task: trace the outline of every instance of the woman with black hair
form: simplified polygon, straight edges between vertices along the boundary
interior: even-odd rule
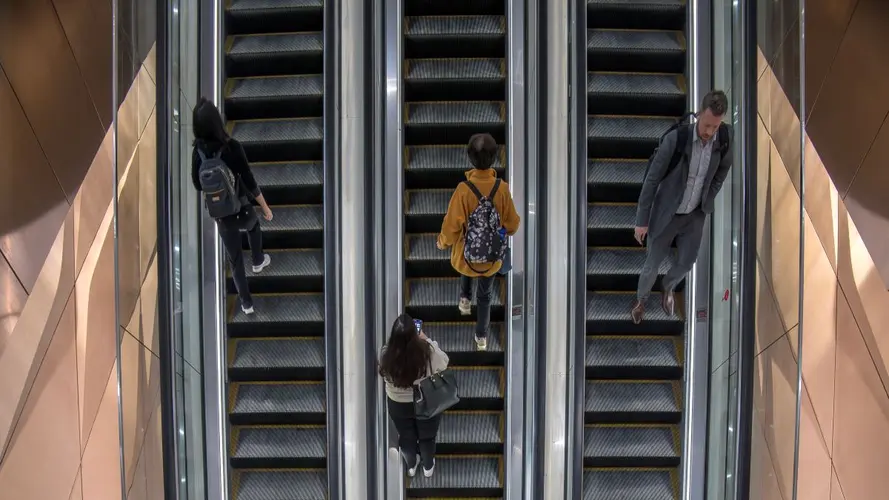
[[[246,231],[252,255],[252,269],[254,273],[259,273],[270,264],[270,255],[263,253],[261,229],[256,212],[248,198],[248,193],[261,208],[264,218],[268,221],[272,220],[273,215],[260,190],[250,168],[243,148],[239,142],[229,136],[225,129],[222,117],[214,104],[203,97],[193,110],[193,126],[194,142],[191,171],[193,184],[197,190],[203,192],[201,167],[210,158],[217,168],[226,169],[233,175],[241,210],[233,214],[215,219],[232,271],[233,278],[241,303],[242,310],[246,315],[254,312],[252,297],[249,291],[243,259],[241,231]]]
[[[425,420],[418,420],[415,413],[414,400],[414,388],[423,378],[447,369],[449,361],[447,354],[440,349],[437,342],[429,339],[422,330],[422,323],[416,322],[408,314],[403,314],[395,320],[387,343],[383,350],[379,364],[379,373],[384,379],[387,398],[388,412],[399,434],[399,446],[410,477],[415,475],[418,467],[422,464],[425,477],[431,477],[434,469],[436,441],[440,416]]]

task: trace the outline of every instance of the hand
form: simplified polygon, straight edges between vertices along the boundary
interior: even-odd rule
[[[442,243],[440,237],[438,237],[436,243],[436,247],[440,250],[445,250],[446,248]]]
[[[637,242],[641,245],[643,245],[646,237],[648,233],[648,227],[635,227],[634,233],[634,237]]]
[[[271,221],[273,218],[273,214],[270,208],[266,206],[262,208],[263,216],[266,221]]]
[[[428,338],[423,331],[418,332],[418,336],[421,340],[428,341]]]

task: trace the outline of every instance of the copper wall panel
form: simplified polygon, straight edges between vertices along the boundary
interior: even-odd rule
[[[0,256],[0,355],[2,355],[7,339],[11,335],[21,313],[25,305],[27,298],[27,293],[13,272],[6,259]]]
[[[889,110],[889,94],[885,91],[889,86],[889,52],[885,51],[889,43],[889,3],[882,0],[860,0],[829,74],[826,78],[807,124],[807,131],[811,138],[839,192],[843,194],[847,191],[858,168],[862,162]]]
[[[132,486],[136,473],[137,465],[143,448],[145,436],[153,412],[160,401],[160,373],[159,358],[129,334],[123,336],[121,347],[121,398],[123,413],[123,445],[127,482],[127,486]]]
[[[113,82],[112,67],[112,5],[110,0],[53,0],[53,4],[59,18],[103,125],[106,129],[110,127],[112,118],[112,86]]]
[[[120,442],[119,437],[118,402],[116,368],[112,367],[108,375],[100,385],[101,403],[82,458],[82,482],[84,499],[93,500],[121,500]]]
[[[845,198],[846,207],[856,226],[884,282],[889,283],[889,204],[886,203],[889,186],[889,170],[886,165],[889,160],[889,120],[883,125],[867,156],[858,171]]]
[[[83,182],[71,208],[74,218],[76,239],[75,243],[76,259],[75,273],[79,274],[84,261],[98,233],[99,228],[103,220],[111,211],[111,205],[113,190],[113,134],[109,131],[102,143]]]
[[[807,0],[805,25],[806,35],[805,85],[806,93],[806,104],[807,114],[811,111],[824,80],[837,54],[839,47],[850,21],[858,0]]]
[[[50,0],[8,0],[0,3],[0,62],[38,140],[68,199],[72,200],[87,171],[105,131],[64,32]]]
[[[131,166],[122,179],[122,187],[119,193],[118,206],[118,235],[117,239],[118,255],[118,296],[120,315],[120,321],[125,325],[133,313],[141,287],[140,258],[139,196],[138,167]]]
[[[156,125],[155,114],[148,122],[138,148],[136,165],[138,169],[139,198],[140,274],[144,283],[150,261],[155,253],[157,238],[157,158]]]
[[[2,68],[0,68],[0,158],[0,213],[0,250],[29,293],[35,282],[68,209],[68,204],[58,182],[44,156]]]

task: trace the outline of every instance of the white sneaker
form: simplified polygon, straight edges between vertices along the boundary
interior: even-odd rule
[[[408,465],[407,473],[409,477],[414,477],[421,462],[419,454],[415,458],[415,462],[413,466],[410,466],[406,458],[403,453],[402,455]]]
[[[477,345],[477,350],[480,351],[486,351],[487,347],[487,341],[486,337],[480,337],[476,336],[475,341]]]
[[[244,307],[243,304],[241,307],[244,314],[249,315],[253,314],[254,312],[254,307],[252,306],[248,307]]]
[[[433,463],[433,467],[429,469],[424,469],[423,471],[424,477],[428,478],[432,477],[434,470],[434,461]]]
[[[466,298],[460,298],[459,305],[458,303],[458,308],[461,314],[465,316],[471,314],[471,303],[470,299]]]
[[[253,273],[259,273],[266,267],[270,264],[271,259],[269,255],[268,254],[264,254],[264,258],[262,263],[259,265],[253,265],[252,267]]]

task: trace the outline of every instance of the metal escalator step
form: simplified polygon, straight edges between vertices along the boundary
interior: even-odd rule
[[[424,190],[408,191],[407,198],[405,205],[405,215],[409,217],[416,216],[428,216],[443,217],[447,212],[448,203],[454,193],[454,189],[437,189],[433,190]]]
[[[447,412],[442,416],[437,441],[437,453],[441,454],[454,453],[500,453],[502,448],[502,435],[503,425],[501,413],[468,412]]]
[[[232,381],[323,380],[325,373],[325,347],[323,338],[265,338],[261,339],[234,339],[232,343],[229,368],[229,378]]]
[[[225,108],[226,115],[229,120],[237,120],[243,118],[270,118],[319,116],[323,114],[323,75],[291,75],[289,76],[273,76],[254,78],[234,78],[227,81]]]
[[[682,409],[679,399],[680,390],[676,382],[662,381],[586,381],[585,410],[587,423],[679,423]]]
[[[249,56],[253,57],[266,56],[271,56],[290,53],[297,53],[320,54],[323,50],[323,34],[318,32],[298,33],[268,34],[236,36],[229,40],[227,52],[228,56]]]
[[[310,469],[273,470],[262,469],[260,470],[243,470],[234,472],[234,485],[233,490],[234,500],[327,500],[327,474],[325,470]]]
[[[587,0],[588,27],[601,28],[646,29],[670,29],[681,30],[684,26],[686,15],[686,6],[684,0]]]
[[[315,161],[301,161],[299,162],[280,162],[252,163],[251,167],[255,178],[267,202],[271,205],[317,204],[323,203],[323,177],[324,167],[323,162]]]
[[[583,486],[583,500],[627,500],[631,499],[648,500],[674,500],[678,492],[674,492],[674,477],[675,472],[669,469],[588,469],[584,471]]]
[[[500,367],[450,367],[458,387],[458,394],[462,400],[452,410],[481,411],[501,411],[503,407],[503,396],[502,371]]]
[[[592,246],[601,246],[606,245],[610,246],[631,247],[638,246],[633,234],[637,205],[628,203],[615,204],[607,203],[593,203],[588,205],[587,220],[588,244]]]
[[[639,336],[615,337],[591,336],[587,338],[585,359],[587,378],[608,379],[625,379],[629,378],[642,379],[679,379],[682,375],[679,347],[673,337],[661,337]]]
[[[503,323],[491,323],[489,329],[487,351],[478,351],[474,340],[475,332],[475,322],[425,322],[423,328],[429,337],[439,343],[439,347],[447,353],[450,359],[449,365],[453,367],[466,366],[480,366],[499,365],[503,364],[504,356],[505,331]]]
[[[324,313],[324,296],[321,292],[308,294],[253,295],[255,313],[248,315],[243,313],[240,307],[233,307],[233,313],[228,325],[228,332],[231,337],[304,336],[313,336],[323,334]]]
[[[416,261],[420,262],[427,261],[450,261],[450,252],[439,250],[436,245],[438,233],[429,233],[427,234],[416,234],[407,236],[407,249],[405,259],[407,262]]]
[[[226,42],[226,73],[229,78],[248,76],[292,75],[296,69],[301,74],[317,74],[323,72],[323,33],[317,32],[302,32],[236,35],[228,38]],[[289,30],[299,29],[299,25],[284,27]],[[257,24],[256,20],[248,24]],[[267,29],[260,24],[259,28]]]
[[[292,205],[288,206],[276,206],[272,207],[274,217],[271,221],[261,220],[261,225],[263,237],[263,245],[265,249],[321,248],[323,241],[323,207],[319,205]],[[246,233],[243,238],[245,247],[247,243]]]
[[[404,36],[408,38],[421,37],[485,37],[493,35],[502,36],[506,31],[506,21],[504,16],[488,15],[462,16],[457,15],[453,16],[413,16],[405,18]]]
[[[468,456],[450,457],[440,454],[436,459],[435,472],[432,477],[427,478],[420,474],[413,478],[408,480],[408,497],[436,497],[455,496],[490,497],[502,495],[502,487],[499,458],[486,456],[472,457]]]
[[[657,335],[670,334],[682,334],[684,330],[684,323],[680,316],[668,317],[661,307],[661,293],[652,293],[646,302],[645,317],[643,322],[639,325],[635,325],[631,322],[630,313],[636,293],[587,292],[587,334],[619,334],[623,333],[638,334],[653,334]]]
[[[505,120],[505,103],[501,102],[479,101],[463,101],[459,102],[418,102],[405,104],[407,118],[405,126],[435,126],[454,125],[465,126],[503,124]]]
[[[253,294],[288,293],[296,293],[317,292],[323,290],[323,281],[324,259],[323,251],[319,249],[296,249],[294,250],[267,250],[266,252],[271,258],[271,264],[259,273],[254,273],[250,265],[245,266],[250,289]],[[228,294],[236,293],[230,269],[227,273]]]
[[[616,159],[589,159],[587,169],[588,199],[600,202],[628,202],[635,203],[638,199],[643,183],[648,162],[644,160]]]
[[[646,251],[642,248],[622,248],[594,247],[588,249],[586,269],[587,277],[587,286],[588,290],[613,291],[631,291],[637,288],[638,280],[646,258]],[[659,267],[659,279],[669,270],[670,260],[666,259]],[[659,282],[655,284],[656,289],[660,287]]]
[[[407,281],[407,294],[406,307],[419,309],[428,308],[453,308],[456,313],[460,292],[459,278],[428,278],[426,279],[412,279]],[[494,280],[491,301],[492,306],[503,306],[503,281],[500,277]]]
[[[467,158],[465,145],[446,145],[442,146],[436,145],[434,146],[414,146],[406,148],[406,170],[418,174],[424,174],[431,171],[447,170],[455,171],[461,175],[472,168]],[[492,168],[499,171],[503,169],[506,161],[506,148],[501,146],[498,156]]]
[[[236,468],[322,468],[326,466],[327,436],[326,428],[319,426],[285,426],[279,427],[259,426],[241,427],[235,426],[232,430],[232,439],[234,443],[234,451],[231,457],[232,466]]]
[[[283,10],[294,9],[308,9],[319,10],[323,8],[323,0],[230,0],[227,5],[226,10],[231,13],[252,11],[272,11],[276,14]]]
[[[506,78],[505,60],[496,58],[457,58],[451,59],[436,58],[432,59],[413,59],[405,61],[405,75],[404,79],[406,84],[431,81],[451,83],[458,82],[471,82],[476,83],[488,81],[503,82]]]
[[[225,27],[228,34],[259,33],[273,33],[320,30],[323,26],[323,0],[230,0],[226,6],[226,20]]]
[[[584,465],[588,467],[604,466],[619,467],[666,467],[679,465],[679,453],[678,432],[674,433],[674,427],[666,425],[593,425],[585,427],[584,440]]]
[[[439,250],[436,245],[438,233],[428,233],[424,234],[410,234],[406,236],[405,251],[405,276],[410,277],[420,276],[425,277],[455,277],[459,275],[450,262],[451,255],[450,250]],[[441,226],[441,216],[427,218],[423,224],[431,229]],[[416,225],[412,223],[410,229],[417,229]]]
[[[683,34],[679,31],[633,30],[592,29],[588,30],[587,47],[589,51],[613,53],[618,52],[625,54],[662,54],[685,53],[685,42]]]
[[[325,384],[321,382],[260,382],[258,383],[233,383],[230,387],[230,420],[233,425],[292,424],[306,424],[325,425],[326,395]]]
[[[591,155],[602,158],[614,158],[647,159],[658,145],[660,138],[676,120],[672,118],[590,115],[588,119],[588,146]]]
[[[232,137],[242,143],[246,148],[248,144],[314,142],[323,140],[323,118],[297,118],[295,119],[278,119],[242,121],[233,121]]]
[[[644,73],[589,72],[588,77],[588,112],[592,114],[649,115],[677,116],[682,114],[687,107],[684,76],[679,75]]]

